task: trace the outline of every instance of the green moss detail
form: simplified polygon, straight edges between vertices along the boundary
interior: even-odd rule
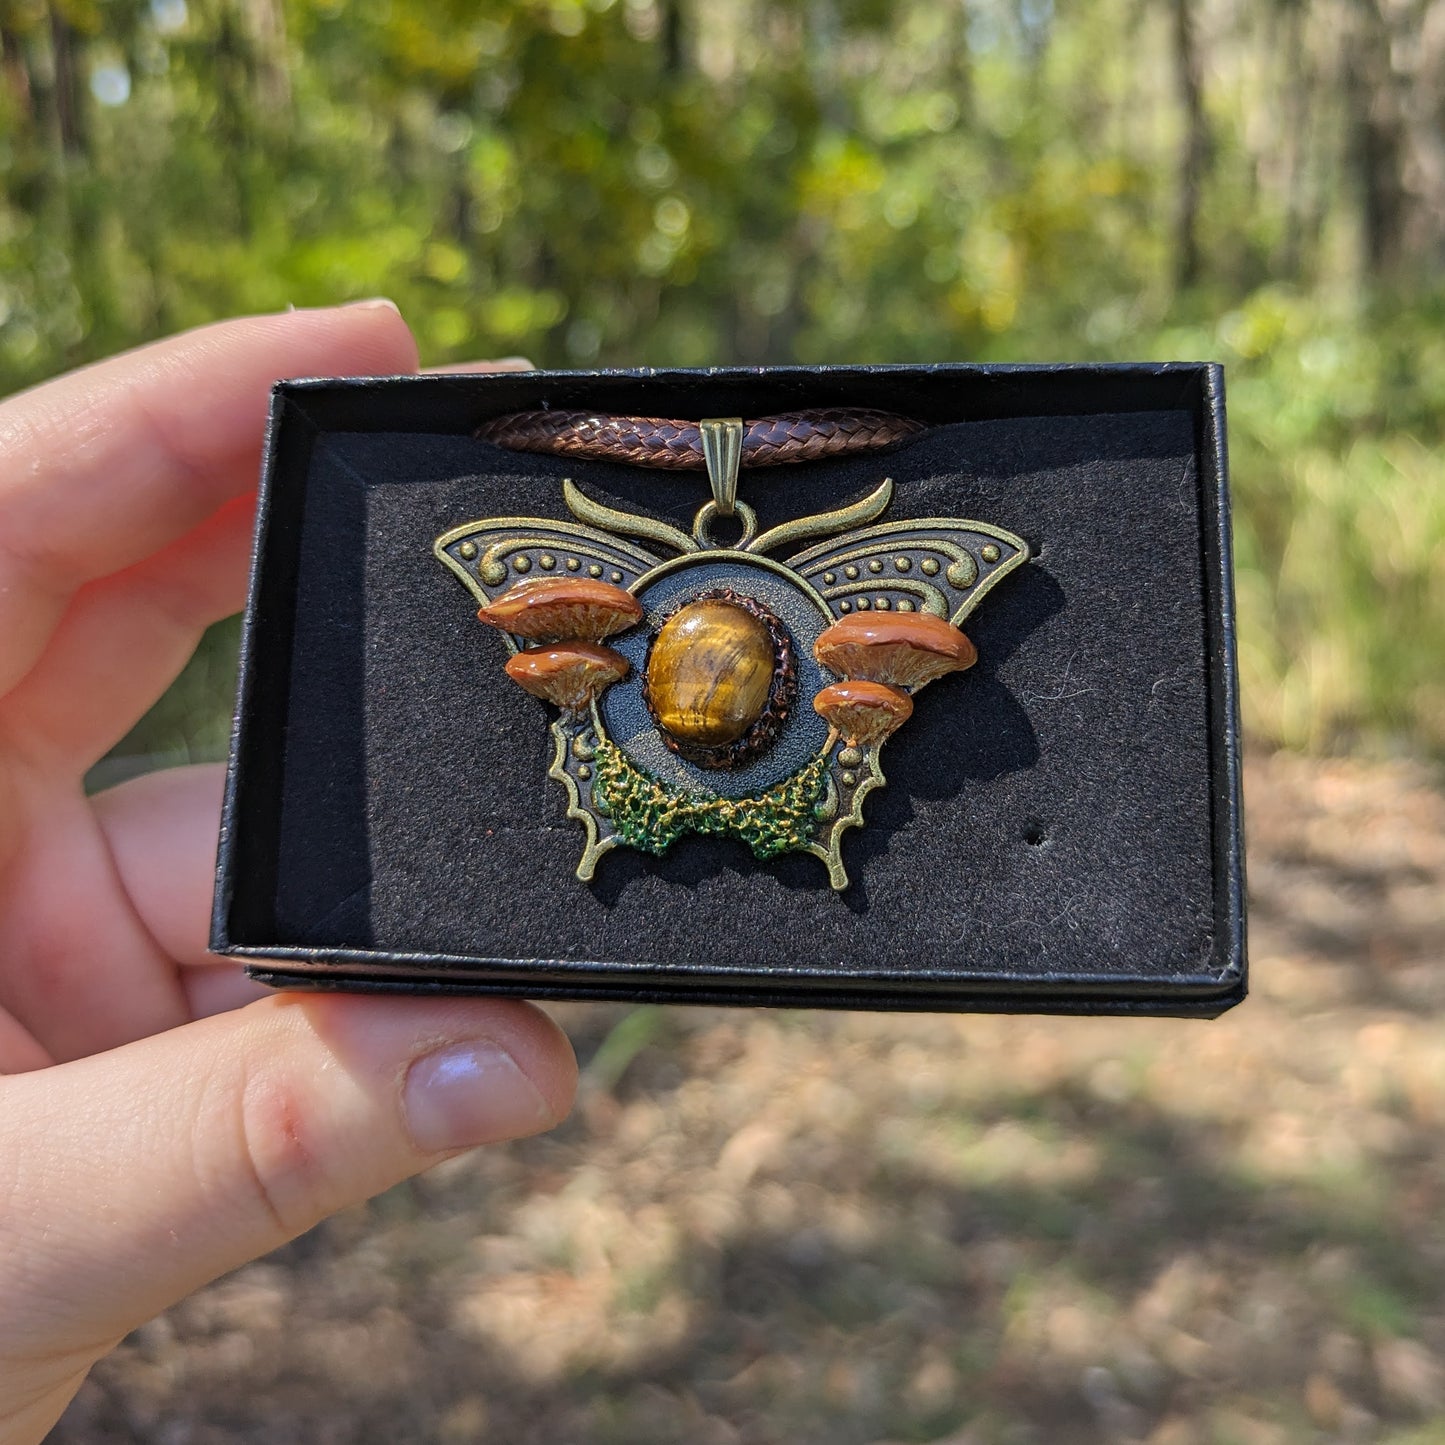
[[[827,759],[824,755],[756,797],[732,799],[691,792],[671,787],[635,766],[616,745],[603,740],[598,747],[594,764],[593,805],[611,820],[621,841],[644,852],[661,855],[683,832],[737,837],[748,844],[756,858],[765,859],[806,847],[816,829],[818,804],[825,787]]]

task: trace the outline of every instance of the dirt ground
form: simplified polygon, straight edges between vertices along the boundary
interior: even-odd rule
[[[1420,765],[1313,762],[1280,754],[1248,771],[1253,997],[1216,1023],[563,1007],[588,1072],[576,1116],[553,1136],[455,1162],[319,1228],[278,1255],[218,1282],[135,1335],[96,1372],[53,1437],[57,1442],[379,1442],[760,1445],[1149,1441],[1153,1445],[1261,1445],[1300,1441],[1445,1442],[1445,792]]]

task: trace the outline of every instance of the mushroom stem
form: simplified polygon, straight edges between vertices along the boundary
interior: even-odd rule
[[[593,643],[575,642],[550,646],[531,647],[514,655],[505,665],[505,672],[527,692],[552,703],[574,716],[586,710],[607,686],[625,676],[630,668],[627,659],[613,649]]]
[[[912,698],[905,692],[889,685],[865,680],[837,682],[824,688],[814,697],[813,707],[850,746],[867,748],[882,742],[907,720],[913,710]]]

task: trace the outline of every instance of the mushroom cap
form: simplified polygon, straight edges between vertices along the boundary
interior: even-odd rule
[[[627,674],[629,667],[627,659],[611,648],[588,642],[569,642],[528,648],[512,656],[505,665],[505,672],[527,692],[574,713],[585,709],[601,691]]]
[[[976,648],[963,633],[943,619],[926,612],[882,613],[852,614],[828,627],[815,642],[814,655],[821,664],[843,677],[885,683],[896,687],[917,688],[950,672],[966,669],[977,659]]]
[[[906,721],[914,710],[911,697],[901,689],[874,681],[858,680],[835,683],[821,689],[813,701],[814,710],[833,726],[849,745],[866,747],[882,741]]]
[[[587,578],[561,577],[522,581],[478,611],[478,619],[501,630],[531,640],[576,639],[595,643],[640,621],[645,610],[632,594],[610,583]]]

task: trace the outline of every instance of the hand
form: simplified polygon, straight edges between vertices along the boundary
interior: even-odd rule
[[[195,766],[149,776],[86,799],[81,779],[172,681],[207,625],[241,607],[268,390],[278,376],[414,372],[414,340],[394,307],[380,302],[222,323],[143,349],[16,396],[0,408],[0,1440],[40,1441],[97,1358],[138,1324],[211,1279],[455,1152],[551,1128],[570,1107],[576,1068],[566,1039],[542,1013],[520,1002],[266,994],[231,965],[205,953],[222,770]]]

